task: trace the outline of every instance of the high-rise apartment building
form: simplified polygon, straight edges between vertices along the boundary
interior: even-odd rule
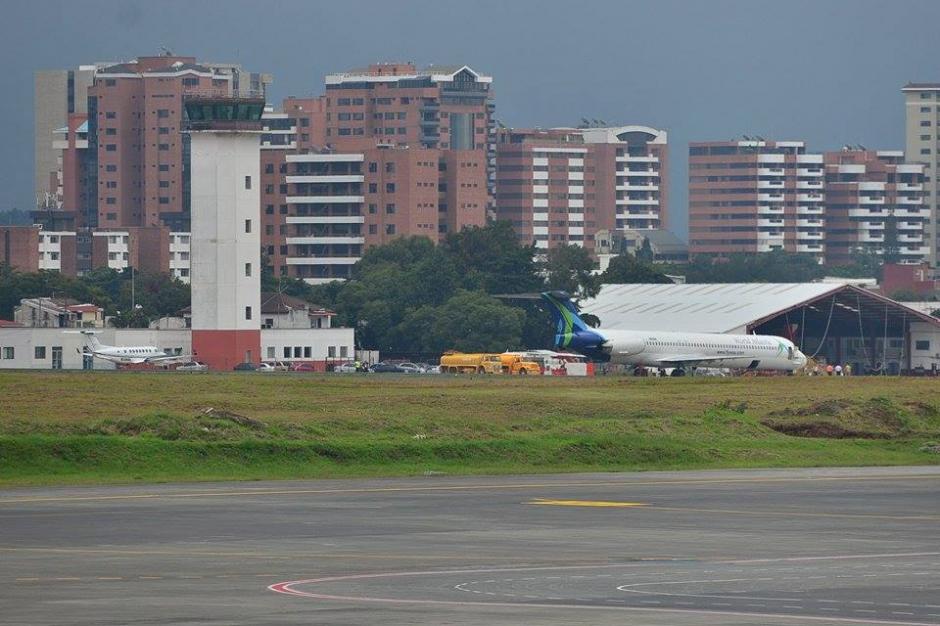
[[[928,257],[929,248],[926,244],[925,227],[928,217],[928,210],[924,203],[924,166],[919,163],[905,163],[903,151],[877,151],[847,148],[841,151],[825,153],[825,232],[826,262],[835,265],[850,263],[858,252],[867,252],[882,255],[888,263],[919,264]]]
[[[908,160],[924,164],[924,201],[928,216],[925,226],[925,237],[929,250],[929,263],[936,267],[940,261],[940,202],[940,171],[938,171],[938,154],[940,154],[940,83],[909,83],[903,87],[902,92],[905,97],[906,123],[906,153]]]
[[[734,253],[752,253],[779,250],[811,254],[821,263],[825,258],[824,228],[825,224],[823,154],[808,154],[803,141],[766,141],[762,139],[746,139],[737,141],[690,143],[689,152],[689,256],[703,255],[722,256]]]
[[[666,224],[667,134],[663,131],[641,126],[625,126],[612,128],[500,129],[496,134],[496,218],[510,221],[521,239],[543,250],[568,244],[586,247],[594,254],[594,238],[598,231],[650,230],[664,228]]]
[[[92,85],[97,65],[84,65],[72,70],[55,70],[37,71],[34,76],[34,189],[37,207],[58,207],[62,202],[58,188],[59,152],[53,145],[54,133],[67,126],[71,115],[75,114],[84,115],[87,110],[87,90]]]
[[[859,252],[871,252],[902,263],[917,263],[926,258],[927,249],[924,245],[923,166],[906,162],[901,151],[874,151],[851,147],[837,152],[807,153],[804,142],[745,139],[741,141],[690,143],[689,170],[689,255],[725,256],[735,253],[754,253],[778,250],[812,255],[819,263],[846,264]]]
[[[410,63],[379,64],[327,76],[323,108],[324,139],[326,147],[338,152],[352,152],[382,146],[434,149],[441,150],[437,208],[440,214],[438,228],[441,235],[458,230],[467,225],[484,224],[493,177],[491,162],[495,147],[492,142],[493,108],[492,77],[484,75],[467,66],[432,66],[421,69]]]

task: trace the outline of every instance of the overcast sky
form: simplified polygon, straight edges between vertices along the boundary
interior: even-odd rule
[[[940,23],[940,0],[786,0],[524,1],[516,0],[326,1],[71,0],[4,3],[0,24],[0,46],[6,74],[0,108],[5,138],[0,145],[0,209],[32,207],[33,145],[32,141],[33,71],[40,69],[66,69],[87,62],[129,60],[139,55],[159,54],[160,46],[207,61],[232,62],[275,75],[271,100],[277,103],[286,95],[320,94],[324,74],[377,61],[410,60],[420,64],[467,64],[494,77],[497,117],[509,126],[574,125],[583,117],[655,126],[670,132],[670,228],[686,236],[687,142],[730,139],[743,133],[776,139],[806,139],[811,149],[833,149],[850,142],[881,149],[904,149],[902,85],[909,81],[940,81],[937,28]]]

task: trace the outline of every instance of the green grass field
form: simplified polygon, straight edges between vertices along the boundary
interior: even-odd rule
[[[0,485],[190,480],[288,478],[567,471],[915,464],[940,464],[940,382],[928,379],[804,377],[645,379],[627,377],[545,378],[350,375],[10,372],[0,373]]]

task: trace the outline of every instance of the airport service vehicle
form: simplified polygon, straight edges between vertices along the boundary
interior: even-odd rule
[[[556,327],[554,347],[581,353],[594,360],[637,367],[676,368],[681,376],[686,370],[701,367],[761,370],[795,371],[806,365],[806,357],[789,339],[768,335],[735,335],[716,333],[695,333],[653,330],[597,329],[589,327],[580,317],[577,307],[565,292],[547,292],[540,294],[548,303]]]
[[[208,365],[195,361],[190,361],[180,365],[175,368],[176,371],[185,372],[201,372],[208,371]]]
[[[499,354],[477,353],[447,352],[441,357],[440,364],[441,372],[452,373],[481,373],[495,374],[502,373],[502,361]]]
[[[369,371],[375,373],[405,373],[405,370],[398,365],[391,363],[379,362],[370,367]]]
[[[503,373],[507,373],[513,375],[538,375],[542,374],[542,367],[536,362],[526,357],[525,353],[515,352],[505,352],[500,355],[501,364]]]
[[[258,369],[258,367],[256,364],[248,362],[242,362],[233,367],[233,371],[254,371]]]
[[[62,331],[66,333],[78,333],[83,335],[85,339],[85,345],[77,352],[118,364],[145,364],[167,365],[175,362],[188,361],[192,359],[192,355],[169,355],[162,349],[156,346],[112,346],[101,344],[97,337],[98,331],[90,330],[80,330],[78,331]]]

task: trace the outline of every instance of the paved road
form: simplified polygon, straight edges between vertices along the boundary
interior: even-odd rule
[[[207,484],[5,491],[0,494],[0,623],[5,624],[413,624],[923,624],[940,625],[940,468],[868,469],[618,474]]]

